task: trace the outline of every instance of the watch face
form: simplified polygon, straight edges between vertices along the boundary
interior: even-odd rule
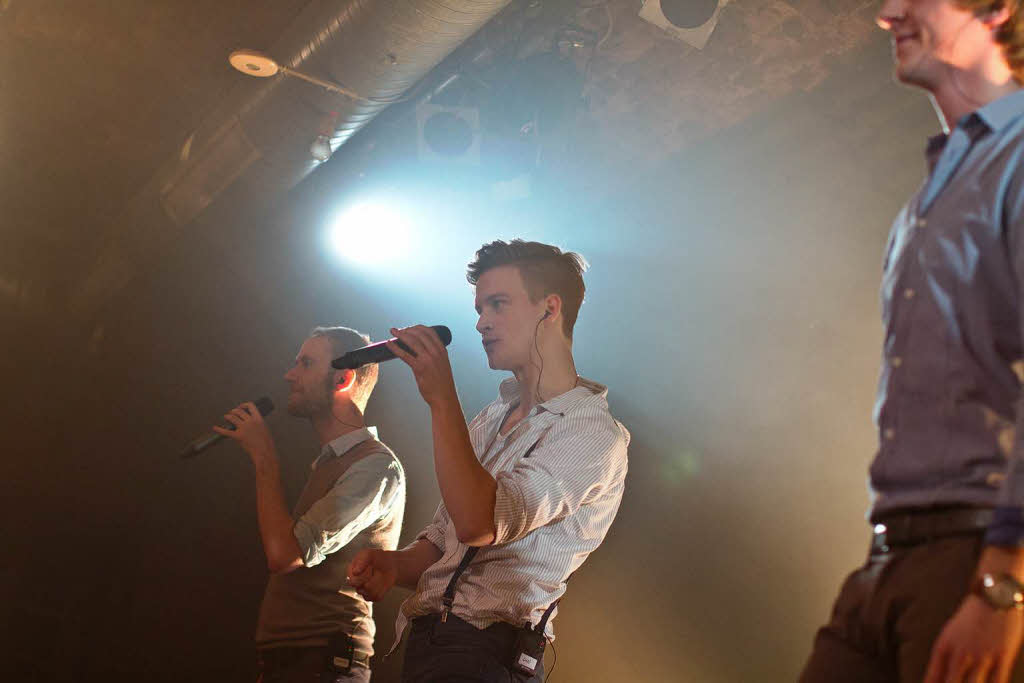
[[[1007,607],[1012,606],[1015,602],[1015,596],[1016,592],[1014,588],[1005,583],[999,582],[990,588],[990,594],[994,602],[1002,606]]]
[[[1018,587],[1008,580],[986,576],[983,580],[984,591],[990,603],[994,606],[1005,609],[1013,607],[1021,604],[1023,596],[1021,594]]]

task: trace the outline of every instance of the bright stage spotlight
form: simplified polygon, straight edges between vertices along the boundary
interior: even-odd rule
[[[407,259],[413,248],[414,234],[408,219],[402,212],[391,206],[375,202],[362,202],[342,211],[330,224],[327,236],[331,247],[339,257],[356,264],[370,266],[393,265]]]

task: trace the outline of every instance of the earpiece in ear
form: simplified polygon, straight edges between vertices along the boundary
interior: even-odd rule
[[[541,319],[542,320],[547,318],[550,317],[551,313],[550,311],[545,311],[545,312]]]

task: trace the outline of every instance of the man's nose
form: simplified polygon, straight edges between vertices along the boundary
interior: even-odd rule
[[[884,30],[892,31],[895,25],[902,21],[905,15],[905,0],[882,0],[876,19],[876,24]]]

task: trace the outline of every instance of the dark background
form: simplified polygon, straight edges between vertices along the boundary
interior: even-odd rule
[[[453,330],[452,358],[467,418],[492,399],[502,375],[486,369],[463,267],[481,243],[501,236],[544,240],[582,252],[592,264],[574,347],[581,374],[609,385],[613,412],[632,432],[628,489],[608,539],[575,577],[557,617],[557,681],[793,681],[841,580],[867,550],[865,471],[876,444],[870,414],[880,346],[877,293],[882,248],[890,220],[922,175],[924,138],[938,127],[925,97],[891,85],[885,37],[864,31],[814,58],[775,50],[765,13],[786,3],[734,3],[719,29],[724,44],[761,80],[717,82],[692,64],[722,56],[678,48],[641,23],[621,23],[585,81],[590,105],[567,124],[561,156],[531,168],[533,190],[525,201],[494,200],[489,167],[436,166],[417,160],[409,114],[381,117],[270,208],[230,195],[175,237],[94,315],[82,318],[66,302],[88,267],[88,253],[117,207],[198,120],[218,89],[238,78],[222,58],[233,47],[266,43],[302,2],[245,13],[239,6],[129,5],[0,4],[4,137],[0,376],[4,381],[0,611],[5,668],[25,680],[254,680],[252,634],[266,576],[248,459],[230,443],[185,463],[175,453],[230,406],[262,394],[284,403],[283,373],[311,327],[347,323],[382,338],[391,325],[446,323]],[[439,499],[431,462],[428,414],[404,365],[388,364],[367,414],[399,455],[410,478],[403,543],[424,526]],[[373,225],[343,260],[329,249],[324,234],[337,212],[353,201],[376,201],[407,217],[408,234]],[[309,426],[279,411],[270,417],[292,501],[317,448]],[[807,30],[792,49],[801,51],[838,26],[867,26],[874,6],[848,8],[810,2],[789,4]],[[153,81],[154,49],[174,40],[208,60]],[[388,650],[401,590],[377,606],[378,652]],[[81,68],[82,53],[138,76],[123,93],[105,70]],[[398,656],[378,664],[375,681],[397,680]],[[776,69],[798,64],[807,82],[795,88]],[[626,20],[639,8],[623,4],[614,10]],[[679,101],[687,87],[709,95]],[[634,90],[613,87],[632,78]]]

